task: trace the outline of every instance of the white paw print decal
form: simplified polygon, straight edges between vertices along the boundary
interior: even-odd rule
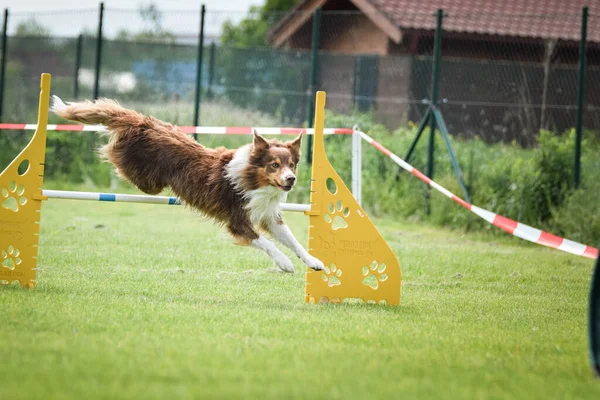
[[[383,263],[378,265],[377,261],[373,261],[370,266],[362,266],[362,273],[365,277],[362,283],[365,285],[370,287],[375,290],[378,288],[380,282],[384,282],[389,277],[384,273],[386,269],[386,265]]]
[[[3,208],[11,210],[17,212],[19,208],[25,205],[28,199],[24,196],[25,190],[24,185],[17,185],[16,181],[11,181],[7,187],[2,187],[1,191],[2,199],[3,197],[2,206]]]
[[[1,265],[6,268],[13,270],[16,266],[20,264],[22,261],[19,256],[21,252],[17,249],[10,245],[7,250],[2,250],[1,254],[2,260]]]
[[[343,206],[341,200],[339,200],[335,203],[330,203],[328,207],[329,213],[324,215],[325,221],[329,224],[331,224],[331,228],[334,230],[347,228],[348,225],[345,218],[349,216],[350,212],[349,208]]]
[[[331,267],[325,266],[323,271],[322,277],[323,281],[327,282],[329,287],[331,287],[336,286],[341,284],[339,278],[342,274],[342,273],[341,269],[337,268],[335,264],[331,264]]]

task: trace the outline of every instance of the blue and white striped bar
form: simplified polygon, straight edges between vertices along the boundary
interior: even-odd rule
[[[49,198],[58,199],[84,200],[93,201],[121,202],[159,204],[172,205],[183,205],[182,201],[177,197],[163,196],[138,195],[107,193],[72,191],[52,190],[42,190],[42,195]],[[310,204],[281,203],[280,206],[282,211],[303,212],[310,211]]]

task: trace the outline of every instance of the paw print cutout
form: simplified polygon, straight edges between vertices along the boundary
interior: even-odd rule
[[[28,199],[24,196],[25,190],[24,185],[17,185],[16,181],[11,181],[8,186],[1,189],[1,194],[3,199],[2,203],[2,207],[16,212],[20,209],[19,208],[25,205]]]
[[[10,245],[7,250],[2,250],[1,254],[2,258],[1,266],[12,270],[23,261],[19,257],[20,253],[19,249],[17,249]]]
[[[330,203],[328,207],[329,214],[325,213],[324,217],[325,220],[329,225],[330,223],[333,230],[348,228],[348,225],[345,219],[349,216],[350,212],[349,208],[343,206],[341,200],[339,200],[335,203]]]
[[[331,287],[336,286],[341,284],[341,282],[339,278],[342,274],[342,273],[341,269],[337,268],[335,264],[332,264],[331,267],[325,266],[323,272],[322,277],[323,281],[327,282],[329,287]]]
[[[378,288],[380,282],[384,282],[389,277],[384,273],[386,269],[386,265],[383,263],[378,265],[377,261],[373,261],[370,266],[362,266],[362,273],[365,277],[362,283],[365,285],[370,287],[375,290]]]

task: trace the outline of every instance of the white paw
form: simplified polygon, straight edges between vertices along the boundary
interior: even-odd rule
[[[323,262],[312,256],[308,255],[308,256],[304,261],[307,266],[314,270],[323,270],[324,266]]]
[[[277,265],[282,271],[292,273],[294,272],[294,269],[293,264],[290,259],[284,256],[280,256],[275,258],[275,261]]]

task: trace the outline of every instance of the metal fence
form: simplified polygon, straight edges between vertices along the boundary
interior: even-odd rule
[[[171,106],[189,110],[179,116],[181,124],[195,124],[198,106],[212,102],[226,101],[246,109],[272,115],[283,125],[296,125],[310,122],[310,101],[316,89],[328,91],[328,107],[340,113],[371,112],[374,119],[392,129],[412,121],[418,121],[426,108],[424,102],[430,95],[435,16],[431,14],[407,14],[403,16],[406,26],[415,27],[406,31],[407,44],[384,40],[366,22],[369,16],[353,11],[323,12],[318,29],[318,52],[311,58],[312,15],[305,16],[308,22],[281,46],[271,45],[255,47],[223,45],[219,39],[225,22],[242,20],[246,13],[207,10],[202,19],[199,9],[157,13],[106,8],[65,13],[9,14],[2,55],[2,76],[0,80],[0,117],[3,122],[30,122],[35,111],[37,78],[41,72],[53,73],[53,91],[68,99],[101,96],[116,98],[125,104]],[[466,138],[479,137],[489,142],[516,142],[524,146],[532,146],[541,128],[561,132],[576,125],[580,38],[574,38],[571,30],[563,37],[531,37],[504,35],[479,35],[443,29],[442,63],[439,78],[439,92],[449,131],[453,135]],[[588,41],[582,110],[584,128],[600,131],[600,52],[596,42],[600,16],[592,13],[588,19]],[[499,25],[536,26],[541,36],[555,23],[556,15],[493,15]],[[484,24],[491,16],[465,14],[445,16],[444,23],[451,27],[469,20],[470,25]],[[582,14],[560,15],[563,25],[581,26]],[[270,15],[271,35],[284,14]],[[315,85],[311,87],[311,76],[316,77]]]

